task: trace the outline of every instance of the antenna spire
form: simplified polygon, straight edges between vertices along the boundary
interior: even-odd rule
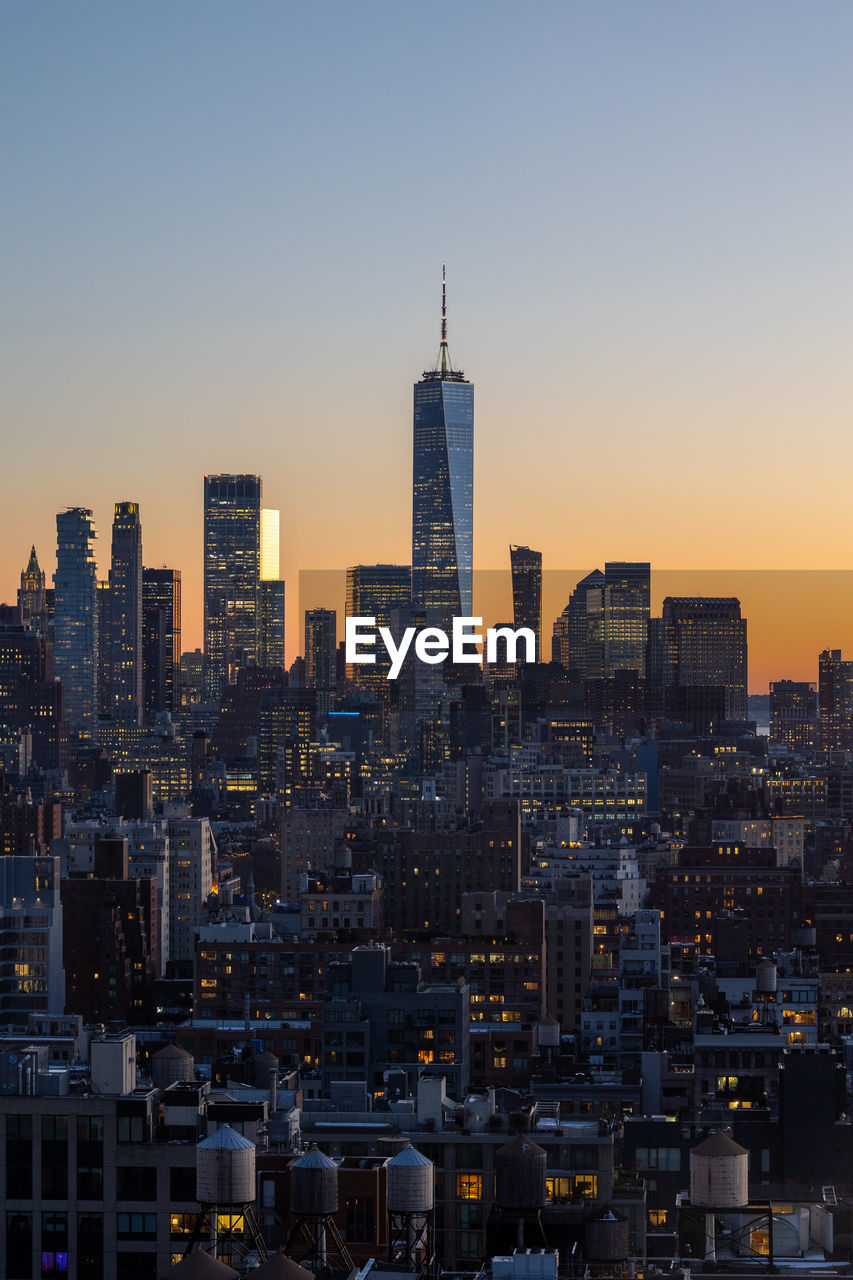
[[[447,370],[447,262],[442,262],[442,370],[442,374],[446,374]]]
[[[467,381],[461,370],[454,370],[449,355],[447,332],[446,263],[442,263],[441,327],[441,336],[438,360],[431,370],[424,371],[424,378],[428,380],[436,379],[463,382]]]

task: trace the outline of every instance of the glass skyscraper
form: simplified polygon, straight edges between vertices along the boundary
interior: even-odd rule
[[[159,712],[168,712],[173,715],[179,710],[178,681],[181,656],[181,570],[144,568],[142,577],[143,593],[143,693],[145,718],[151,723]]]
[[[113,713],[117,720],[140,723],[143,700],[142,628],[142,596],[143,592],[142,535],[139,507],[136,502],[120,502],[115,504],[112,538],[109,583],[111,617],[110,640],[110,667]]]
[[[447,343],[446,296],[443,280],[441,344],[435,369],[426,371],[414,387],[413,448],[412,603],[440,614],[444,618],[472,614],[473,538],[473,458],[474,386],[450,362]]]
[[[97,712],[97,676],[98,644],[96,598],[95,532],[90,509],[72,508],[57,514],[57,567],[54,576],[55,600],[54,627],[54,669],[64,688],[67,718],[73,731],[91,737]]]
[[[346,617],[375,617],[377,628],[390,625],[392,611],[409,603],[411,596],[411,567],[393,564],[351,565],[347,570]],[[378,698],[383,698],[389,694],[387,675],[390,668],[390,659],[383,645],[376,648],[375,664],[347,664],[347,680],[355,686],[369,691]]]
[[[261,509],[261,532],[260,589],[257,665],[267,668],[283,668],[285,663],[285,583],[280,578],[280,512],[274,509]]]
[[[225,684],[234,679],[238,668],[257,658],[260,593],[261,513],[261,477],[254,475],[221,474],[204,477],[204,626],[205,690],[207,698],[218,699]]]
[[[620,670],[633,670],[643,677],[645,673],[650,611],[650,564],[646,562],[607,562],[605,566],[604,609],[604,675],[609,676]]]

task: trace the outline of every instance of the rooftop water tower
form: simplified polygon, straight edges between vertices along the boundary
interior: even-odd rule
[[[333,1261],[338,1268],[352,1270],[353,1262],[334,1220],[339,1205],[338,1186],[338,1166],[314,1145],[290,1166],[290,1211],[297,1219],[290,1233],[286,1251],[288,1256],[296,1262],[305,1262],[316,1272]]]
[[[694,1234],[693,1249],[699,1248],[704,1259],[715,1259],[717,1252],[717,1219],[727,1211],[743,1209],[748,1204],[748,1152],[724,1132],[716,1132],[690,1151],[690,1203],[688,1212],[680,1223],[680,1231],[689,1230]]]
[[[546,1177],[547,1159],[545,1151],[524,1134],[519,1134],[495,1152],[495,1198],[494,1213],[498,1223],[511,1227],[516,1247],[521,1251],[527,1246],[542,1247],[546,1242],[540,1213],[546,1204]]]
[[[412,1272],[425,1273],[431,1270],[433,1258],[434,1182],[434,1167],[432,1163],[408,1142],[388,1163],[389,1262],[403,1264]]]
[[[229,1261],[256,1251],[264,1261],[269,1255],[252,1208],[256,1198],[256,1160],[254,1144],[225,1124],[197,1146],[197,1199],[202,1208],[184,1254],[189,1255],[206,1234],[210,1239],[210,1254],[215,1258],[224,1253]]]

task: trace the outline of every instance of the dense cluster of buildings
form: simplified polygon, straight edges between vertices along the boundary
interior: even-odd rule
[[[783,679],[772,684],[764,727],[749,712],[746,621],[737,598],[668,597],[653,617],[650,564],[610,561],[576,583],[544,655],[541,553],[511,546],[512,627],[533,633],[536,660],[457,665],[408,659],[392,682],[387,662],[348,664],[334,601],[305,611],[303,653],[286,664],[278,514],[263,507],[260,476],[211,474],[204,479],[204,649],[181,651],[181,570],[145,567],[139,504],[116,503],[107,577],[99,578],[92,511],[75,507],[57,515],[57,564],[50,581],[33,547],[16,599],[0,615],[0,1280],[257,1274],[262,1275],[477,1272],[502,1280],[698,1269],[746,1273],[766,1264],[825,1275],[849,1271],[853,1151],[848,1105],[853,1037],[853,663],[831,649],[820,655],[818,687]],[[473,613],[473,387],[449,360],[444,305],[439,359],[414,387],[412,563],[350,566],[344,612],[400,633]]]

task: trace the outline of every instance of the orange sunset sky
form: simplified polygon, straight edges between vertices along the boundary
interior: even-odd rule
[[[815,11],[784,0],[690,6],[664,0],[606,5],[542,1],[531,11],[497,0],[431,4],[426,39],[423,8],[387,2],[314,6],[197,4],[43,9],[11,0],[0,15],[0,95],[5,177],[0,226],[4,255],[0,356],[0,599],[12,600],[33,541],[49,577],[55,565],[55,512],[72,504],[93,508],[99,535],[99,572],[106,576],[113,502],[141,503],[145,563],[183,570],[185,648],[201,644],[202,478],[206,471],[260,472],[266,506],[279,507],[291,658],[302,648],[299,606],[337,601],[300,598],[299,574],[410,558],[411,386],[438,351],[441,261],[447,261],[451,357],[475,383],[475,567],[504,581],[482,589],[486,623],[508,616],[508,544],[529,544],[545,554],[545,639],[574,579],[610,559],[651,560],[656,606],[667,591],[740,595],[749,624],[751,690],[777,678],[815,679],[820,648],[853,649],[853,508],[848,497],[853,466],[853,168],[849,165],[853,7],[831,0]]]

